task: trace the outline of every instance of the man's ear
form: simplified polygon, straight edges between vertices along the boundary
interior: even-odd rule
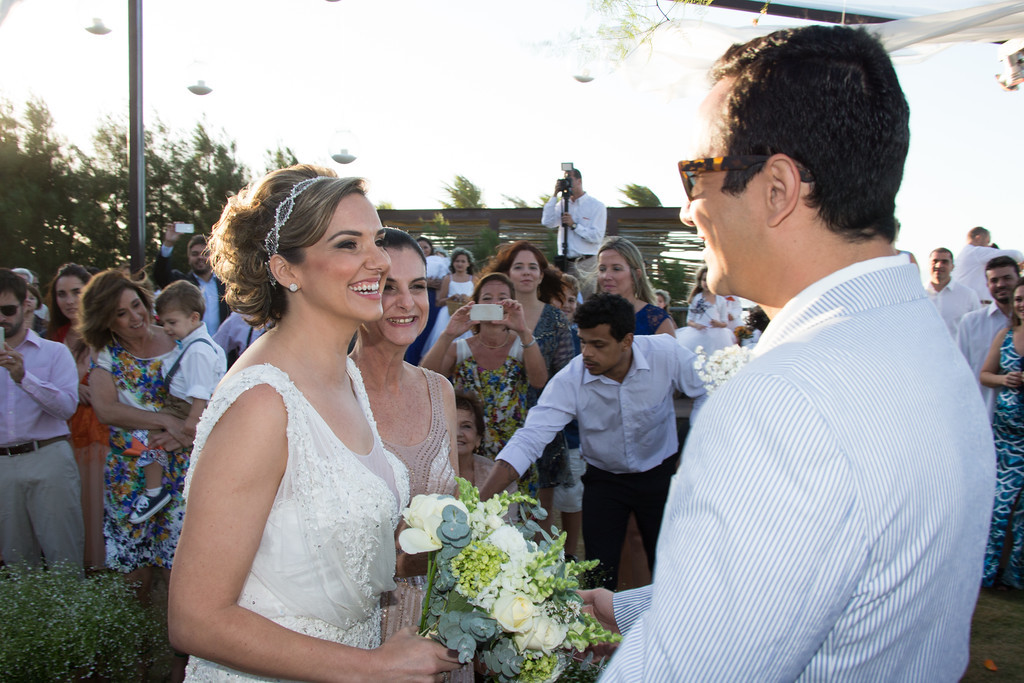
[[[627,348],[631,346],[634,337],[634,333],[628,333],[622,338],[623,349]]]
[[[771,227],[777,227],[786,221],[798,207],[801,200],[803,185],[800,176],[800,169],[793,159],[783,154],[775,154],[765,163],[764,176],[767,182],[767,186],[765,195],[767,224]]]

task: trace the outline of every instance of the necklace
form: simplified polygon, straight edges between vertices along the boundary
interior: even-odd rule
[[[481,335],[479,338],[480,343],[487,348],[494,349],[498,349],[508,344],[511,333],[510,331],[506,331],[506,336],[503,342],[497,345],[491,345],[486,343]]]

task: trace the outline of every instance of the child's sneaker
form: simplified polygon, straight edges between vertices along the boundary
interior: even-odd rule
[[[129,522],[133,524],[139,524],[149,519],[169,503],[171,499],[171,493],[162,488],[156,495],[150,496],[145,493],[145,491],[141,492],[133,504],[134,511],[129,518]]]

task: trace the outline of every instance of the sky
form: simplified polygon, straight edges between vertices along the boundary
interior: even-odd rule
[[[180,0],[144,4],[144,117],[186,131],[199,121],[237,141],[240,160],[258,174],[264,169],[266,149],[289,146],[301,161],[331,166],[341,175],[359,175],[371,180],[371,199],[405,209],[440,208],[444,185],[460,173],[482,188],[488,207],[510,207],[503,194],[533,202],[551,192],[562,162],[571,161],[583,172],[586,190],[612,207],[623,203],[619,188],[631,182],[650,187],[667,207],[684,201],[675,162],[689,156],[699,96],[669,101],[655,93],[639,91],[609,64],[590,63],[596,78],[585,85],[571,78],[585,66],[572,36],[596,29],[600,22],[585,0],[519,0],[511,4],[467,0]],[[993,44],[956,45],[917,64],[899,65],[897,71],[911,107],[911,148],[896,212],[904,227],[898,246],[924,259],[935,246],[959,250],[970,227],[986,225],[999,245],[1024,249],[1020,161],[1024,153],[1024,92],[1003,92],[994,81],[999,68]],[[59,133],[85,148],[102,116],[128,116],[127,5],[123,0],[20,0],[0,26],[0,96],[16,107],[33,95],[47,102]],[[672,16],[748,26],[754,14],[690,7],[677,8]],[[981,0],[898,0],[901,14],[915,14],[980,4]],[[357,161],[342,167],[329,158],[354,137]],[[114,30],[108,36],[94,37],[82,28],[97,14]],[[202,98],[189,93],[185,86],[201,77],[215,90]],[[865,0],[857,6],[881,14],[893,10],[892,3]],[[783,21],[765,17],[762,26]]]

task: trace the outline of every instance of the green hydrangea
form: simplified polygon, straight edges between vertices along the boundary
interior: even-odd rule
[[[517,681],[520,683],[541,683],[552,678],[556,672],[559,662],[558,657],[554,654],[548,654],[535,659],[528,657],[524,659]]]
[[[501,565],[509,560],[509,556],[502,550],[487,542],[473,541],[456,557],[451,562],[452,572],[457,581],[457,591],[470,598],[474,598],[496,578],[500,571]]]

